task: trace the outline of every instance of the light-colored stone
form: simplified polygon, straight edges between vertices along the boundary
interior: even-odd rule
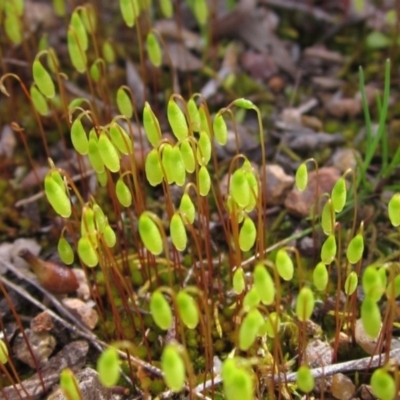
[[[90,368],[86,368],[76,374],[76,378],[79,384],[79,388],[83,399],[88,400],[113,400],[117,398],[112,395],[112,390],[103,386],[100,382],[98,378],[98,372]],[[46,400],[67,400],[60,387],[58,389],[48,396]]]
[[[300,217],[307,217],[310,213],[311,207],[317,204],[322,208],[322,203],[320,198],[323,193],[330,193],[334,185],[341,175],[339,169],[332,167],[325,167],[320,169],[319,170],[317,175],[316,171],[309,172],[308,177],[308,184],[305,190],[302,192],[295,187],[291,190],[285,200],[284,204],[289,213],[293,214]]]
[[[74,314],[75,314],[80,321],[91,330],[94,329],[98,321],[98,316],[97,312],[93,308],[94,303],[92,302],[86,303],[79,299],[75,298],[63,298],[62,302],[66,308],[70,310]]]
[[[286,174],[282,167],[278,165],[265,165],[266,177],[266,200],[268,206],[275,205],[280,205],[283,203],[286,196],[289,191],[293,186],[294,182],[294,177]],[[260,179],[261,177],[261,171],[260,173]]]
[[[35,333],[42,333],[51,331],[54,327],[54,324],[51,316],[50,315],[47,311],[43,311],[37,315],[32,319],[30,324],[31,330]]]
[[[357,165],[357,160],[361,160],[361,155],[357,150],[353,149],[339,149],[332,155],[332,163],[334,167],[335,167],[343,173],[348,169],[352,169],[354,171]]]
[[[379,346],[377,346],[377,338],[373,339],[365,332],[361,318],[356,321],[355,328],[355,340],[358,345],[367,353],[371,355],[374,355],[379,353]]]
[[[56,345],[56,340],[53,336],[46,332],[40,333],[36,333],[28,329],[24,330],[29,342],[30,348],[36,359],[37,364],[41,366],[45,365],[53,351]],[[13,342],[12,347],[16,358],[28,365],[32,368],[36,369],[36,364],[32,357],[31,353],[25,340],[22,333],[19,333]]]
[[[333,375],[331,385],[331,392],[334,397],[339,400],[345,400],[353,398],[356,389],[354,384],[351,379],[342,373],[337,374]]]
[[[304,357],[310,368],[324,367],[331,364],[332,360],[333,350],[329,344],[329,343],[323,341],[319,339],[314,339],[307,344],[305,351]]]

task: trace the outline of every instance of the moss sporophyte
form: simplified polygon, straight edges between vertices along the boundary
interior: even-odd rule
[[[32,76],[30,91],[18,75],[7,73],[0,78],[0,90],[6,95],[16,96],[17,89],[8,90],[12,78],[20,85],[32,111],[49,165],[42,182],[47,203],[42,206],[56,218],[59,235],[54,244],[65,267],[42,260],[26,250],[20,253],[36,274],[41,285],[52,293],[65,294],[77,290],[77,282],[71,268],[83,269],[90,288],[90,294],[101,317],[94,334],[103,347],[96,360],[100,381],[105,387],[127,386],[129,391],[150,395],[186,392],[192,398],[199,396],[245,400],[284,393],[288,398],[314,391],[315,374],[304,355],[308,340],[306,327],[331,300],[336,299],[323,322],[334,327],[325,333],[333,342],[335,360],[341,332],[353,337],[356,317],[360,317],[366,334],[377,341],[377,352],[385,351],[383,338],[392,333],[395,300],[400,292],[399,265],[389,262],[363,263],[368,237],[363,221],[357,217],[357,192],[360,182],[353,170],[346,170],[329,193],[322,193],[317,184],[310,214],[310,229],[282,240],[276,239],[267,216],[267,187],[265,133],[261,110],[250,99],[238,98],[218,110],[210,111],[207,101],[198,93],[181,96],[169,88],[159,96],[145,94],[143,100],[127,85],[115,85],[109,75],[117,66],[122,50],[100,30],[98,6],[88,4],[77,7],[68,15],[64,2],[55,0],[53,9],[68,22],[65,29],[66,51],[62,54],[43,39],[35,57],[31,57],[23,32],[22,1],[0,2],[6,40],[25,49]],[[147,1],[119,0],[122,22],[137,35],[137,54],[142,72],[154,85],[166,59],[171,59],[163,37],[155,28],[155,16],[175,16],[177,2],[162,1],[152,6]],[[257,122],[260,164],[256,165],[240,148],[236,119],[252,115]],[[393,398],[398,380],[398,368],[388,364],[373,372],[371,383],[374,394],[383,399]],[[48,142],[54,142],[53,125],[60,131],[65,158],[78,166],[78,178],[52,158]],[[211,10],[207,1],[186,1],[205,41],[209,39],[206,28]],[[312,232],[321,240],[313,261],[305,260],[291,240]],[[65,369],[60,375],[60,385],[68,398],[79,399],[82,395],[72,369]],[[300,163],[295,174],[295,184],[300,192],[307,190],[309,183],[308,169],[313,165],[318,174],[318,165],[313,158]],[[395,229],[400,226],[400,193],[394,193],[388,203],[388,218]],[[14,367],[14,356],[6,341],[0,340],[0,363]],[[87,88],[88,95],[71,96],[66,92],[67,78]],[[15,122],[13,126],[25,145],[29,159],[33,151],[22,128]],[[222,160],[217,149],[237,149]],[[290,379],[277,379],[290,368],[295,375]],[[370,150],[361,172],[365,174],[371,158]],[[365,295],[361,300],[356,296],[359,282]],[[24,324],[16,311],[14,315],[23,331]],[[385,314],[380,313],[382,298],[386,301]],[[353,205],[354,215],[349,225],[348,216]],[[8,379],[17,386],[17,375]],[[220,183],[226,173],[227,178],[225,187]]]

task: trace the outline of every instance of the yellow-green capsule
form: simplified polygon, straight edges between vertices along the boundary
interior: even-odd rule
[[[132,117],[133,113],[133,108],[130,96],[127,94],[126,90],[122,87],[120,87],[117,91],[116,99],[118,108],[121,114],[125,116],[125,117],[129,119]]]
[[[44,181],[44,188],[46,196],[51,205],[58,215],[64,218],[69,218],[72,212],[70,200],[66,193],[65,188],[61,187],[59,183],[53,178],[51,174],[47,174]]]
[[[49,98],[53,98],[55,95],[55,88],[54,83],[50,75],[47,71],[42,64],[39,59],[35,59],[32,66],[33,76],[34,81],[37,86],[43,95]]]
[[[173,98],[168,101],[167,110],[167,114],[168,120],[174,135],[178,140],[182,140],[188,136],[189,131],[187,123],[185,116],[183,112]]]
[[[99,154],[105,166],[112,172],[118,172],[120,169],[120,158],[116,149],[107,135],[103,130],[100,135],[97,143]]]
[[[78,72],[83,73],[86,71],[87,64],[87,60],[85,51],[78,46],[75,30],[71,27],[69,27],[67,35],[67,42],[69,55],[72,63],[74,67]]]
[[[149,32],[146,38],[146,45],[149,58],[151,62],[155,67],[159,67],[161,65],[162,61],[162,54],[159,42],[158,42],[157,38],[153,32]]]
[[[140,217],[138,227],[140,236],[145,247],[149,251],[154,255],[159,255],[163,250],[163,243],[161,234],[157,225],[153,220],[147,213],[143,213]]]

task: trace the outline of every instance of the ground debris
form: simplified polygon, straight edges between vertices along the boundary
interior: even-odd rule
[[[107,400],[116,399],[118,395],[113,395],[112,390],[103,386],[100,382],[98,378],[98,372],[90,368],[86,368],[76,374],[75,376],[79,384],[79,388],[83,399],[88,400]],[[65,400],[67,399],[60,388],[59,388],[47,397],[47,400]]]
[[[47,332],[42,332],[38,333],[26,328],[25,335],[29,342],[29,347],[24,338],[21,332],[13,341],[13,352],[16,358],[33,368],[37,365],[42,366],[46,364],[50,355],[53,352],[56,345],[56,338]],[[35,360],[31,357],[33,352]]]
[[[38,373],[36,373],[29,378],[22,382],[22,384],[18,384],[4,388],[0,396],[0,400],[19,400],[22,398],[29,398],[35,400],[39,400],[58,382],[61,371],[66,368],[70,368],[72,371],[77,372],[82,368],[86,361],[86,357],[89,347],[88,343],[85,341],[74,341],[66,346],[46,363],[41,370],[40,373],[42,377],[43,385]]]

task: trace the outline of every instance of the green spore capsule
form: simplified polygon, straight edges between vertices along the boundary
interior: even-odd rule
[[[157,149],[153,149],[147,154],[145,164],[145,169],[146,177],[151,186],[155,186],[161,183],[163,179],[163,173],[160,160],[159,154]]]
[[[385,286],[382,281],[381,277],[378,271],[375,266],[371,265],[366,267],[363,273],[362,280],[362,285],[365,295],[370,298],[376,302],[380,300],[385,290]]]
[[[308,320],[311,316],[314,309],[314,295],[311,289],[307,287],[303,287],[300,291],[297,299],[296,306],[296,314],[299,320],[304,322]]]
[[[194,223],[196,212],[195,207],[190,197],[186,192],[182,196],[180,204],[179,209],[186,217],[189,223],[192,224]]]
[[[187,236],[184,224],[181,217],[178,213],[174,213],[174,214],[171,219],[170,224],[170,232],[172,241],[174,245],[178,251],[184,251],[187,245]]]
[[[206,1],[207,0],[196,0],[193,4],[193,11],[196,19],[200,26],[204,26],[207,22],[209,17],[208,9],[208,5]]]
[[[324,205],[321,217],[321,225],[325,234],[325,235],[329,235],[333,233],[334,232],[335,220],[335,215],[333,209],[331,200],[329,199]]]
[[[49,113],[49,109],[47,101],[44,95],[40,92],[36,86],[32,85],[30,88],[30,94],[34,107],[39,114],[46,117]]]
[[[172,1],[170,0],[160,0],[159,3],[162,14],[165,18],[171,18],[173,15],[173,8]]]
[[[113,64],[115,61],[115,52],[111,43],[107,40],[103,42],[102,50],[103,56],[105,60],[108,64]]]
[[[87,265],[89,267],[93,267],[97,266],[98,262],[98,259],[96,251],[91,242],[88,236],[84,236],[79,239],[77,249],[78,254],[83,263]]]
[[[302,192],[306,189],[308,182],[308,172],[306,163],[302,163],[298,168],[295,175],[295,183],[298,190]]]
[[[89,207],[85,206],[82,212],[81,227],[81,235],[83,236],[87,236],[89,237],[91,242],[96,249],[98,244],[97,239],[97,235],[94,218],[94,213],[93,209],[89,206]]]
[[[92,209],[94,213],[94,219],[96,230],[101,233],[102,233],[104,229],[107,225],[108,223],[104,213],[100,206],[98,204],[94,204],[92,208]]]
[[[65,0],[53,0],[53,8],[56,15],[60,17],[64,17],[66,14],[66,7]]]
[[[5,364],[7,363],[9,354],[7,345],[6,344],[1,338],[0,341],[0,363],[4,365]]]
[[[255,109],[255,105],[251,101],[244,98],[239,98],[234,101],[234,105],[241,108],[248,109]]]
[[[74,11],[71,16],[71,19],[70,26],[72,26],[76,35],[78,45],[79,45],[81,49],[82,49],[85,53],[88,48],[88,41],[87,32],[78,12],[79,11]]]
[[[238,268],[237,268],[233,275],[233,288],[236,294],[239,295],[244,291],[245,287],[245,278],[243,269],[240,267]]]
[[[44,181],[44,190],[47,198],[49,202],[57,214],[64,218],[69,218],[71,214],[72,210],[70,200],[66,193],[65,188],[60,185],[53,177],[52,174],[47,174]]]
[[[74,253],[71,246],[68,242],[64,237],[60,237],[57,247],[58,253],[62,262],[68,265],[72,264],[74,260]]]
[[[139,5],[137,0],[119,0],[120,10],[125,23],[128,27],[132,27],[134,26],[139,13]]]
[[[99,82],[101,77],[101,71],[98,64],[97,60],[92,63],[92,64],[89,71],[90,73],[91,78],[96,82]]]
[[[275,296],[275,284],[271,276],[265,266],[261,262],[255,266],[253,274],[254,285],[263,304],[267,305],[271,305],[273,303]]]
[[[241,250],[245,252],[250,250],[254,245],[256,240],[257,234],[257,230],[255,225],[251,218],[250,219],[247,215],[244,219],[243,224],[240,229],[239,236],[239,246]]]
[[[132,203],[132,195],[130,190],[123,180],[119,178],[116,184],[116,185],[115,189],[117,198],[121,205],[125,207],[129,207]]]
[[[153,220],[147,213],[142,213],[139,219],[139,233],[145,247],[151,253],[156,256],[160,254],[163,250],[163,243],[161,235],[156,223]]]
[[[294,268],[293,262],[287,251],[285,249],[281,249],[277,251],[275,263],[277,271],[279,275],[282,279],[286,281],[290,281],[293,278]]]
[[[186,178],[186,170],[183,158],[182,157],[180,149],[178,145],[176,145],[172,148],[171,157],[171,165],[174,165],[174,169],[173,174],[175,182],[178,186],[182,186],[185,184]]]
[[[116,149],[107,135],[103,130],[100,135],[97,143],[98,149],[99,154],[105,166],[112,172],[118,172],[120,169],[120,159],[118,153]]]
[[[210,162],[211,156],[212,148],[210,139],[208,135],[205,131],[201,131],[200,134],[198,141],[197,154],[197,159],[200,164],[206,165]]]
[[[35,59],[32,65],[33,77],[35,83],[43,95],[50,99],[55,96],[55,87],[50,75],[46,69],[43,66],[39,59]]]
[[[298,369],[297,374],[296,381],[298,386],[300,390],[306,393],[307,393],[311,392],[314,388],[315,385],[315,381],[313,376],[308,366],[304,365]]]
[[[355,264],[357,263],[361,260],[364,250],[364,241],[363,237],[361,233],[358,233],[357,235],[352,238],[348,246],[346,251],[346,255],[348,260],[351,264]]]
[[[168,344],[164,349],[161,358],[161,368],[164,374],[164,378],[167,385],[170,389],[175,392],[179,392],[183,389],[185,381],[186,376],[186,372],[184,363],[177,349],[176,345],[172,344]]]
[[[97,181],[98,181],[100,186],[102,187],[106,187],[108,179],[107,171],[104,169],[102,172],[98,173],[98,172],[96,173]]]
[[[345,295],[350,296],[354,293],[357,288],[358,282],[358,277],[355,271],[353,271],[348,274],[344,286]]]
[[[86,71],[87,60],[85,52],[81,49],[80,49],[76,39],[76,35],[72,27],[69,27],[67,35],[67,42],[69,55],[72,63],[74,67],[78,72],[83,73]]]
[[[119,357],[117,350],[113,347],[109,347],[103,351],[98,360],[97,365],[97,371],[99,375],[99,379],[102,384],[107,387],[115,386],[118,382],[120,376]]]
[[[19,16],[12,12],[8,12],[5,16],[4,25],[4,29],[7,36],[11,41],[13,44],[17,45],[21,44],[21,43],[23,39],[23,33],[21,21]]]
[[[258,306],[260,303],[261,299],[259,295],[258,290],[253,286],[246,294],[243,300],[243,309],[245,310],[249,310],[253,308]]]
[[[334,259],[336,255],[337,248],[335,236],[332,234],[327,237],[327,238],[323,244],[321,250],[321,261],[325,264],[327,265],[331,263]]]
[[[222,115],[218,114],[214,119],[213,124],[213,129],[215,138],[218,143],[222,146],[223,146],[227,143],[228,133],[227,126],[225,121]]]
[[[67,368],[61,371],[60,376],[60,386],[65,397],[69,400],[78,400],[82,399],[82,395],[79,389],[79,384],[71,369]]]
[[[208,117],[205,106],[204,104],[200,104],[199,108],[198,109],[200,124],[200,130],[201,130],[205,131],[210,137],[209,117],[208,119]]]
[[[395,227],[396,227],[400,226],[400,193],[395,193],[389,202],[388,207],[388,213],[391,224]]]
[[[53,48],[49,48],[47,52],[47,63],[51,72],[56,73],[58,71],[60,63],[56,53],[55,52]]]
[[[71,126],[71,141],[75,149],[79,154],[84,155],[88,154],[89,148],[89,141],[86,133],[80,118],[76,118],[78,119],[75,119]]]
[[[253,345],[258,333],[260,328],[264,323],[264,319],[262,315],[259,310],[255,308],[255,309],[250,310],[244,318],[240,327],[239,332],[239,348],[244,351],[246,351]]]
[[[97,21],[96,12],[94,6],[90,4],[86,4],[84,8],[81,9],[81,19],[84,26],[87,32],[93,34],[95,33],[97,26]]]
[[[117,238],[115,233],[111,226],[108,224],[107,224],[104,229],[102,233],[103,238],[108,248],[113,248],[115,245],[117,241]]]
[[[152,64],[156,67],[160,67],[162,62],[162,54],[159,42],[158,41],[156,36],[153,32],[149,32],[146,38],[146,45],[149,58]]]
[[[96,172],[97,174],[101,174],[105,171],[105,167],[102,159],[99,152],[98,143],[98,138],[94,128],[89,132],[88,149],[88,155],[89,161],[92,167]]]
[[[338,213],[342,211],[346,203],[347,195],[347,191],[345,178],[343,177],[342,177],[337,180],[332,190],[331,195],[332,204],[336,213]]]
[[[328,283],[329,278],[328,271],[325,264],[321,262],[316,265],[316,266],[313,271],[313,281],[314,285],[319,291],[323,291],[325,290]]]
[[[367,296],[364,299],[361,305],[361,318],[364,329],[367,335],[374,339],[378,337],[381,329],[381,316],[379,308],[376,301],[371,298]]]
[[[202,165],[199,170],[198,183],[199,192],[201,196],[207,196],[211,188],[211,179],[209,173],[207,169],[204,165]]]
[[[198,308],[195,301],[193,297],[183,290],[182,290],[177,294],[176,299],[179,315],[183,323],[187,328],[192,329],[196,328],[199,322],[199,317]]]
[[[165,179],[169,185],[175,182],[175,169],[173,151],[173,146],[168,143],[167,143],[163,146],[162,151],[162,164],[164,171],[165,175]]]
[[[191,97],[187,103],[187,105],[188,113],[190,118],[191,128],[194,132],[199,132],[200,130],[200,118],[198,109],[195,100]]]
[[[188,136],[189,132],[187,122],[185,116],[183,112],[172,97],[168,102],[167,110],[167,114],[168,120],[174,135],[178,140],[183,140]]]
[[[181,154],[185,167],[186,171],[189,173],[193,173],[195,170],[195,163],[196,163],[194,155],[193,149],[188,140],[181,142],[180,146],[180,150]]]
[[[251,170],[245,172],[245,175],[248,182],[250,194],[249,201],[245,209],[247,212],[251,212],[255,207],[257,203],[259,189],[258,188],[258,182],[256,177],[252,168],[251,169]]]
[[[378,399],[383,400],[392,400],[396,398],[397,391],[396,390],[396,385],[395,381],[391,375],[383,368],[378,368],[380,369],[375,370],[371,377],[370,385],[373,393]]]
[[[280,324],[280,320],[279,316],[276,312],[272,312],[268,317],[267,321],[266,322],[266,331],[268,336],[272,338],[274,338],[279,332]]]
[[[143,123],[146,135],[149,141],[153,147],[157,146],[161,140],[161,129],[157,118],[151,108],[148,102],[146,102],[143,111]]]
[[[133,108],[131,100],[125,89],[121,87],[117,90],[116,99],[117,105],[120,113],[129,119],[132,118],[133,112]]]
[[[390,281],[386,289],[386,295],[389,300],[393,300],[400,295],[400,275],[398,275],[391,281]]]
[[[160,329],[167,330],[172,326],[173,318],[171,308],[168,302],[163,294],[160,290],[153,291],[150,301],[150,312],[156,324]]]
[[[110,126],[109,131],[110,137],[112,142],[119,151],[123,154],[128,155],[133,153],[133,150],[132,141],[130,137],[123,127],[115,123]]]
[[[252,377],[248,371],[243,368],[237,367],[235,359],[228,359],[223,363],[222,373],[224,388],[224,392],[227,400],[250,400],[254,399],[254,385]]]
[[[230,187],[230,193],[232,197],[238,205],[242,208],[246,207],[249,203],[250,199],[250,190],[248,181],[246,177],[245,171],[241,168],[234,172],[231,178]]]
[[[2,5],[4,8],[6,12],[12,12],[21,17],[23,15],[24,9],[24,0],[15,0],[11,2],[3,2]]]

